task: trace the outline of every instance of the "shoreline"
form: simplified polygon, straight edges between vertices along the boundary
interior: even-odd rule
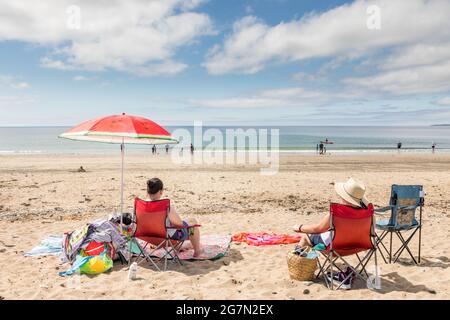
[[[332,155],[374,155],[378,154],[383,155],[400,154],[420,155],[429,153],[434,155],[441,154],[450,154],[450,148],[440,149],[436,149],[434,154],[430,148],[402,148],[400,151],[394,148],[390,149],[369,148],[365,149],[360,149],[341,149],[327,150],[327,153],[323,156]],[[90,151],[69,152],[69,151],[56,152],[40,151],[0,151],[0,156],[29,156],[37,155],[50,156],[65,155],[88,156],[111,156],[119,151],[112,150],[104,150],[96,152]],[[319,155],[315,149],[287,149],[271,150],[270,148],[266,150],[236,150],[238,151],[221,150],[207,151],[209,150],[195,151],[196,154],[207,153],[274,153],[298,155]],[[127,149],[125,154],[140,155],[151,155],[151,149],[147,150],[133,150]],[[163,148],[160,147],[161,153],[156,156],[167,156]],[[171,154],[169,151],[169,157]]]

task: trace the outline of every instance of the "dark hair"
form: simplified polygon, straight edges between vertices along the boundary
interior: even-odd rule
[[[153,178],[147,181],[147,193],[151,195],[153,195],[157,193],[163,189],[163,182],[158,178]]]

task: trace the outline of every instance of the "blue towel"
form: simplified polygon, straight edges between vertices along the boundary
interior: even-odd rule
[[[63,252],[62,251],[62,246],[63,236],[57,235],[51,235],[46,238],[42,240],[40,245],[25,253],[24,255],[30,257],[49,255],[58,255]]]

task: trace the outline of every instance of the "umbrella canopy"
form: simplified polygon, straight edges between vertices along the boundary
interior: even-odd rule
[[[105,143],[128,144],[164,144],[177,143],[177,140],[172,138],[171,134],[163,128],[154,122],[146,118],[122,114],[123,115],[114,115],[86,121],[62,134],[58,137],[75,140],[101,142]]]
[[[121,172],[121,214],[123,210],[124,203],[123,199],[124,179],[124,154],[125,144],[148,144],[152,145],[159,144],[171,144],[178,143],[177,139],[172,138],[171,134],[163,128],[154,122],[146,118],[128,115],[124,113],[121,115],[114,115],[86,121],[62,134],[58,137],[72,140],[89,141],[106,143],[121,144],[121,150],[122,159]]]

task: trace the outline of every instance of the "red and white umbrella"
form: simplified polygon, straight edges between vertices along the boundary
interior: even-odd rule
[[[72,140],[89,141],[117,144],[121,144],[121,154],[122,158],[121,173],[121,214],[123,210],[124,203],[123,199],[124,179],[124,154],[125,144],[147,144],[151,145],[164,144],[175,144],[179,142],[172,137],[170,133],[154,122],[145,118],[123,114],[108,116],[84,122],[62,134],[58,137]]]

